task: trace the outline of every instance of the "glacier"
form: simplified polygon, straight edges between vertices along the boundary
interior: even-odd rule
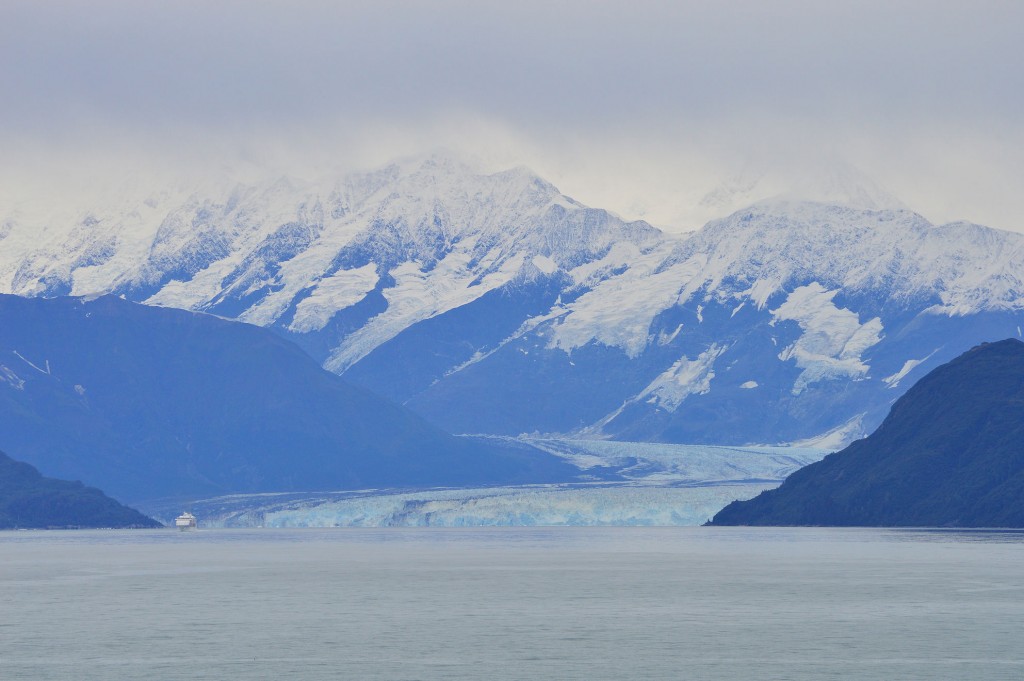
[[[700,525],[733,500],[751,498],[766,489],[773,488],[795,470],[824,456],[828,450],[808,448],[742,448],[600,441],[522,438],[518,439],[561,457],[584,472],[596,472],[594,482],[461,488],[369,490],[331,492],[242,494],[187,501],[187,505],[201,518],[203,527],[353,527],[535,525]],[[180,513],[181,500],[165,500],[138,504],[141,509],[165,523]]]
[[[223,497],[195,502],[191,506],[205,528],[244,527],[298,528],[323,527],[380,527],[563,526],[687,526],[704,524],[732,500],[746,500],[781,483],[777,482],[676,487],[643,485],[545,486],[479,488],[343,495],[288,495],[279,500],[273,495]],[[175,514],[171,508],[147,509],[164,522],[170,522]]]

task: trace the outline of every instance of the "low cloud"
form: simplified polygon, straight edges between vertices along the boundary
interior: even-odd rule
[[[3,201],[74,187],[85,193],[128,174],[162,178],[246,177],[262,173],[309,175],[375,166],[395,157],[443,146],[478,158],[488,167],[525,163],[583,202],[681,230],[696,227],[707,217],[700,201],[724,182],[758,174],[796,185],[834,159],[854,167],[934,221],[964,219],[1024,231],[1020,146],[1024,139],[1024,49],[1018,35],[1024,16],[1021,3],[754,3],[525,3],[490,7],[467,2],[242,3],[100,1],[90,4],[9,2],[0,11],[0,61],[13,66],[0,72]]]

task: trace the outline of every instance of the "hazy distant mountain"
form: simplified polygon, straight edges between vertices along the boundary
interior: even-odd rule
[[[699,225],[744,209],[757,203],[784,200],[827,204],[860,210],[907,210],[907,206],[895,196],[856,168],[840,159],[823,159],[799,170],[786,168],[784,164],[750,164],[733,174],[725,176],[692,207],[686,211],[691,222],[695,217],[704,216]]]
[[[138,305],[110,296],[89,300],[73,298],[31,299],[0,295],[0,446],[56,477],[83,480],[127,501],[173,495],[195,496],[213,493],[477,484],[568,480],[578,471],[547,454],[525,447],[514,449],[452,437],[399,406],[390,403],[324,370],[293,344],[264,329],[191,312]]]
[[[979,346],[929,373],[896,402],[887,418],[873,435],[794,473],[779,487],[748,501],[732,503],[714,517],[713,525],[949,526],[968,527],[1024,527],[1024,343],[1013,339]]]
[[[182,195],[164,190],[137,202],[112,203],[73,218],[47,219],[20,213],[7,218],[0,256],[0,289],[27,296],[116,291],[132,300],[210,312],[266,326],[295,341],[325,367],[410,408],[449,431],[468,433],[573,433],[670,442],[773,443],[814,439],[835,445],[869,432],[916,377],[979,342],[1018,335],[1024,317],[1024,236],[965,223],[935,226],[853,172],[828,174],[810,194],[826,201],[765,200],[678,238],[579,204],[524,168],[487,175],[445,156],[430,156],[320,184],[289,181]],[[768,191],[756,177],[722,189],[721,206]]]
[[[0,529],[27,528],[101,527],[108,528],[143,527],[161,527],[160,523],[104,495],[100,490],[74,482],[43,477],[32,465],[14,460],[0,451]]]

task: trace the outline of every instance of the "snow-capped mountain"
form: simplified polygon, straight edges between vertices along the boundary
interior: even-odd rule
[[[975,343],[1019,334],[1024,298],[1019,274],[1024,272],[1024,237],[968,224],[937,226],[906,210],[872,211],[822,204],[769,201],[710,224],[700,232],[674,245],[669,256],[657,249],[642,257],[614,262],[614,250],[591,268],[613,261],[609,275],[567,286],[554,306],[530,318],[499,345],[456,368],[421,393],[405,398],[410,406],[452,430],[499,432],[581,430],[592,435],[641,440],[735,443],[794,441],[821,436],[834,446],[871,430],[915,377]],[[374,356],[352,369],[355,376],[368,377]]]
[[[464,305],[515,280],[536,279],[592,261],[622,241],[641,251],[658,244],[663,237],[646,223],[627,223],[604,211],[587,208],[560,194],[555,188],[523,168],[485,175],[445,156],[431,156],[344,179],[334,184],[298,183],[284,178],[265,186],[237,186],[219,197],[155,195],[128,209],[87,212],[71,225],[44,219],[22,223],[16,215],[5,222],[9,233],[0,261],[0,291],[24,295],[119,293],[135,301],[211,312],[296,334],[326,337],[327,367],[341,372],[408,326]]]
[[[980,341],[1018,335],[1024,311],[1024,236],[965,223],[935,226],[870,186],[863,190],[847,175],[834,184],[842,203],[766,200],[679,237],[581,205],[523,168],[488,175],[444,156],[430,156],[326,183],[279,182],[236,187],[214,196],[165,192],[134,205],[92,210],[70,222],[38,221],[13,212],[0,233],[0,290],[27,296],[116,292],[136,301],[205,311],[270,327],[299,343],[325,367],[414,409],[451,431],[474,433],[578,433],[595,437],[713,443],[776,443],[818,438],[834,446],[870,430],[915,378]]]
[[[860,170],[843,159],[827,155],[815,160],[807,159],[796,167],[782,162],[749,162],[734,172],[716,177],[709,176],[710,188],[704,194],[696,193],[687,201],[681,196],[677,207],[679,227],[688,226],[695,230],[707,223],[761,202],[784,200],[830,204],[864,210],[904,210],[909,208],[894,195]]]

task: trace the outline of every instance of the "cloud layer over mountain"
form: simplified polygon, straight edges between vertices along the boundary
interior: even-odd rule
[[[1024,139],[1024,60],[1018,28],[1024,21],[1024,7],[1017,3],[727,3],[522,3],[482,6],[477,3],[330,3],[311,0],[286,4],[159,2],[36,3],[14,0],[0,12],[0,60],[15,66],[0,73],[4,158],[0,170],[7,202],[25,197],[27,183],[43,194],[136,171],[193,173],[230,166],[235,174],[263,168],[293,172],[330,164],[363,167],[439,144],[473,150],[503,166],[525,162],[579,200],[651,222],[692,228],[711,215],[699,209],[703,197],[723,180],[767,164],[781,184],[799,184],[825,158],[840,157],[860,167],[935,222],[964,218],[1018,230],[1024,167],[1016,153]]]

